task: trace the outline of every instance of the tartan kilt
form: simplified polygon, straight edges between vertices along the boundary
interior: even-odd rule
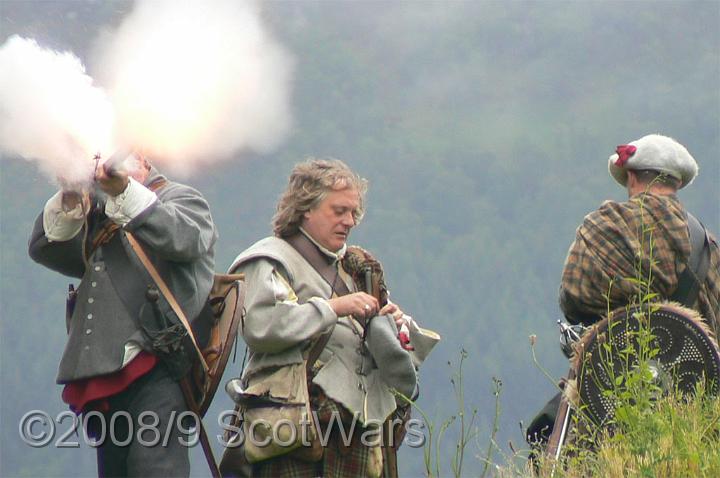
[[[309,462],[298,459],[291,453],[254,464],[252,468],[252,476],[259,478],[285,477],[290,478],[312,478],[316,477],[335,478],[375,477],[380,478],[397,478],[397,472],[389,463],[397,463],[394,456],[388,461],[387,453],[397,453],[392,447],[379,446],[369,447],[360,442],[362,434],[368,430],[357,422],[348,447],[344,442],[336,420],[329,432],[329,440],[323,450],[323,458],[317,462]],[[319,424],[323,434],[328,433],[327,428],[333,415],[342,419],[346,436],[352,423],[352,415],[340,405],[325,396],[317,387],[313,386],[311,392],[311,408],[317,411]]]

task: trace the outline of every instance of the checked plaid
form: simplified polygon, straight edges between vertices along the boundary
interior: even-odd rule
[[[570,322],[589,324],[606,315],[608,311],[632,302],[634,298],[647,293],[635,279],[649,281],[650,292],[659,294],[657,300],[669,299],[677,287],[679,275],[685,268],[691,249],[685,210],[676,196],[641,193],[624,202],[606,201],[599,209],[587,215],[577,230],[576,237],[569,250],[563,271],[560,290],[560,307]],[[720,314],[720,250],[716,239],[710,234],[710,266],[705,282],[700,289],[696,307],[718,337]]]

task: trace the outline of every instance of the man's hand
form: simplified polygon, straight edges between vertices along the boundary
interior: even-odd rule
[[[398,329],[399,330],[402,325],[407,325],[406,314],[395,304],[391,302],[387,302],[389,303],[381,309],[378,315],[384,315],[391,314],[393,318]]]
[[[64,212],[69,212],[76,208],[79,204],[83,203],[83,208],[86,212],[90,203],[90,199],[87,192],[83,191],[79,192],[78,191],[74,191],[62,190],[62,208]]]
[[[381,315],[391,314],[398,330],[398,339],[403,349],[410,351],[415,349],[410,342],[409,322],[411,319],[395,304],[389,301],[388,304],[381,309],[379,313]]]
[[[372,296],[364,292],[354,293],[334,298],[328,300],[328,303],[339,317],[351,315],[353,316],[364,324],[364,321],[374,316],[378,313],[379,307],[378,301]]]
[[[128,172],[122,169],[113,169],[110,173],[105,169],[104,165],[99,165],[96,170],[95,175],[95,180],[102,191],[111,196],[116,196],[125,191],[129,183]]]

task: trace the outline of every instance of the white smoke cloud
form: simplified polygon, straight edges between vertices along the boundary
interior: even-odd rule
[[[116,132],[120,142],[129,146],[142,146],[158,162],[165,163],[177,171],[191,171],[199,165],[229,158],[233,153],[247,149],[263,153],[277,146],[290,128],[289,86],[292,68],[289,56],[261,25],[259,7],[254,3],[229,0],[206,2],[166,0],[147,0],[138,3],[109,41],[100,48],[100,78],[110,91],[116,110]]]
[[[105,159],[118,148],[140,148],[164,168],[187,174],[204,165],[231,158],[241,151],[269,152],[283,140],[291,126],[290,97],[292,59],[263,27],[257,3],[227,0],[199,1],[141,0],[115,31],[105,36],[95,49],[98,54],[94,76],[106,91],[96,87],[79,59],[69,52],[61,53],[41,48],[34,41],[12,36],[0,49],[0,150],[37,161],[46,174],[72,182],[87,181],[92,172],[92,156],[99,151]]]
[[[112,107],[104,91],[94,86],[79,59],[69,52],[58,52],[42,48],[33,40],[12,35],[0,49],[0,150],[7,154],[38,161],[42,171],[53,179],[60,177],[69,183],[82,183],[90,180],[94,169],[93,155],[112,148]]]

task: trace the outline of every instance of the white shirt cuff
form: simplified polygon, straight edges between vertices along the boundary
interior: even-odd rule
[[[133,219],[154,203],[157,199],[157,195],[153,192],[131,177],[130,176],[128,185],[122,193],[116,196],[108,196],[105,209],[105,213],[112,221],[121,226],[125,226]]]
[[[46,238],[50,241],[66,241],[71,239],[77,235],[82,229],[84,222],[84,216],[81,202],[75,208],[69,211],[64,211],[62,207],[62,191],[59,191],[47,201],[43,211],[43,226]]]

